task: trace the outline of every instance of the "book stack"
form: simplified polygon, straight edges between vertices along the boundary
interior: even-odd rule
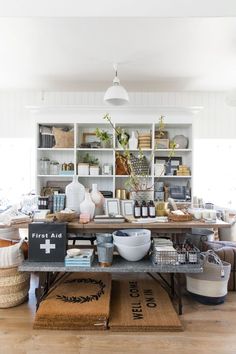
[[[83,267],[91,267],[94,257],[94,250],[92,249],[82,249],[78,255],[72,256],[67,255],[65,258],[65,266],[72,267],[70,266]]]

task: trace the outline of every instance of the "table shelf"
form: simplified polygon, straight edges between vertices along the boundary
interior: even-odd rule
[[[201,264],[194,264],[172,265],[171,264],[167,265],[153,265],[150,259],[146,259],[136,262],[130,262],[125,260],[118,256],[114,256],[112,267],[100,267],[96,259],[94,261],[91,267],[80,267],[76,266],[70,267],[66,267],[63,262],[34,262],[24,261],[22,265],[19,268],[20,271],[49,272],[95,272],[118,273],[158,273],[198,273],[202,272],[202,268]]]

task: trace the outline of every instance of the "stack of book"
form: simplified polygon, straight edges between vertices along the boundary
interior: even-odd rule
[[[92,249],[81,249],[80,252],[80,254],[73,256],[69,256],[68,254],[65,258],[65,266],[72,267],[70,266],[83,267],[91,267],[94,257],[94,250]]]

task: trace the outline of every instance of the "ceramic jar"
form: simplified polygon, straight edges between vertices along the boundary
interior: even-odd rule
[[[90,194],[87,189],[85,192],[85,198],[80,205],[80,212],[84,214],[89,214],[90,218],[90,220],[92,220],[94,216],[95,209],[95,205],[91,198]]]
[[[104,197],[100,191],[98,191],[97,184],[92,184],[92,190],[90,194],[91,198],[95,205],[95,215],[99,215],[103,214],[103,209]]]
[[[78,182],[78,180],[77,176],[73,176],[73,181],[69,184],[67,185],[65,189],[66,199],[66,207],[77,212],[78,213],[80,213],[80,205],[83,200],[84,200],[85,194],[85,189],[83,185]]]

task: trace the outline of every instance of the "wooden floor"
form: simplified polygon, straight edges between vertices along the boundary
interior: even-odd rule
[[[208,353],[221,354],[236,354],[236,292],[229,293],[226,303],[222,305],[214,306],[207,306],[196,303],[188,295],[184,299],[184,315],[180,317],[184,326],[184,331],[180,333],[170,332],[163,332],[147,333],[143,332],[135,333],[113,333],[109,331],[102,332],[94,331],[87,332],[75,331],[63,331],[33,330],[32,326],[35,310],[34,283],[31,289],[29,302],[14,308],[0,310],[0,354],[92,354],[133,353],[137,354],[141,353],[150,354],[204,354]]]

